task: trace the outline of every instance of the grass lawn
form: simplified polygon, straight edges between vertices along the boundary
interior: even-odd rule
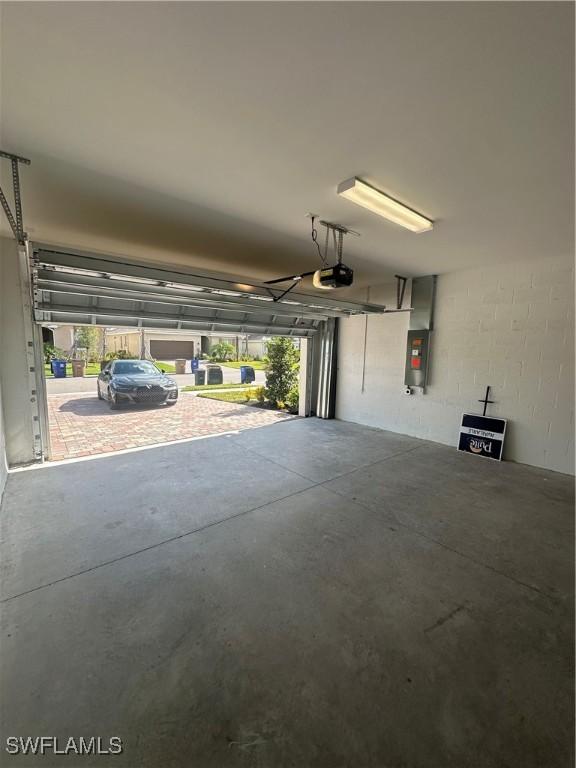
[[[181,391],[187,392],[190,391],[198,391],[207,390],[212,391],[222,389],[238,388],[238,389],[242,388],[246,389],[249,387],[245,384],[239,383],[222,383],[224,384],[204,385],[190,385],[183,387]]]
[[[248,404],[257,402],[256,393],[259,388],[257,387],[254,387],[242,390],[226,392],[203,392],[197,396],[200,397],[235,403]]]
[[[199,397],[234,403],[268,408],[289,413],[294,413],[283,409],[273,408],[272,404],[268,401],[262,403],[258,399],[257,394],[260,387],[252,387],[248,389],[225,392],[203,392],[196,395]]]
[[[240,369],[241,366],[250,366],[254,368],[254,370],[266,370],[267,364],[261,361],[230,361],[220,364],[225,367]]]
[[[159,369],[163,369],[166,374],[175,373],[175,365],[167,362],[155,361],[154,363]],[[189,362],[187,361],[186,369],[186,373],[189,373]]]
[[[88,363],[84,370],[84,375],[98,375],[100,372],[100,363]],[[165,373],[175,373],[175,367],[173,364],[165,362],[158,361],[154,364],[160,369],[164,369]],[[51,369],[49,364],[45,364],[44,368],[45,370],[45,376],[48,378],[53,376]],[[72,367],[71,363],[67,363],[66,369],[67,377],[72,376]]]

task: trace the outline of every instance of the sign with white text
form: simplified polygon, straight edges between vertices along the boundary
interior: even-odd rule
[[[458,450],[501,461],[507,421],[503,419],[473,414],[463,414],[459,437]]]

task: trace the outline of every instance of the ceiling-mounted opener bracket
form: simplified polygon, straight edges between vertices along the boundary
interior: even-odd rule
[[[351,234],[355,236],[361,236],[359,233],[344,226],[323,220],[318,222],[326,228],[326,239],[323,253],[317,239],[317,231],[314,225],[318,215],[311,213],[307,213],[306,217],[311,219],[312,229],[312,239],[317,248],[323,267],[327,266],[327,260],[329,248],[329,241],[330,233],[332,233],[334,249],[338,264],[342,264],[343,239],[345,234]],[[291,291],[292,291],[303,278],[313,276],[317,270],[313,270],[307,272],[266,281],[264,285],[267,291],[272,298],[274,302],[278,302]],[[292,283],[286,289],[279,294],[275,294],[268,286],[281,283],[285,283],[289,281]]]
[[[0,158],[9,159],[11,164],[14,205],[14,213],[12,210],[4,192],[0,185],[0,202],[13,232],[15,238],[20,245],[24,245],[27,239],[27,234],[24,230],[23,223],[21,196],[19,174],[19,163],[30,165],[30,160],[26,158],[9,153],[0,150]]]
[[[336,224],[323,220],[319,220],[319,223],[331,230],[345,234],[351,234],[359,237],[360,233],[356,231],[346,227],[342,225]]]

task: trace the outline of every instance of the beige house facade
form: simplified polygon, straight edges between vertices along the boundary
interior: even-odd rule
[[[201,354],[209,354],[211,348],[216,344],[223,341],[233,345],[239,356],[246,355],[253,357],[262,358],[266,353],[266,340],[262,337],[253,338],[242,336],[210,336],[184,331],[123,328],[106,328],[105,343],[106,351],[117,351],[125,350],[136,357],[142,356],[156,360],[190,359]]]
[[[266,355],[266,337],[226,335],[204,335],[198,333],[174,330],[157,330],[113,327],[105,329],[104,353],[126,351],[135,357],[143,356],[147,358],[158,360],[190,359],[201,354],[209,354],[211,347],[220,342],[227,342],[233,345],[239,356],[247,355],[251,357],[260,359]],[[74,346],[75,326],[71,325],[50,326],[54,346],[68,354],[72,353]]]
[[[71,353],[74,345],[74,325],[63,325],[61,326],[55,326],[51,328],[52,332],[54,348],[55,347],[62,350],[67,353]]]

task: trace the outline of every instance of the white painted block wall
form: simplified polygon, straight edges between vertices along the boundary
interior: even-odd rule
[[[2,392],[1,381],[0,383],[0,503],[1,501],[7,477],[7,464],[3,410]],[[2,272],[0,268],[0,320],[2,317]],[[0,336],[0,366],[2,365],[1,360],[2,356],[1,335]],[[2,251],[0,246],[0,258],[2,255]]]
[[[509,419],[505,453],[507,459],[574,474],[574,266],[568,261],[547,259],[537,262],[442,274],[438,279],[435,325],[432,341],[430,381],[426,394],[405,395],[403,383],[409,314],[352,317],[341,322],[336,418],[386,429],[455,446],[462,412],[480,412],[477,400],[483,396],[487,385],[492,385],[492,399],[497,401],[488,413]],[[392,283],[370,289],[369,300],[395,307],[396,286]],[[364,384],[362,388],[365,331],[366,335]]]
[[[0,503],[1,501],[7,477],[7,463],[5,443],[4,427],[2,407],[2,396],[1,385],[0,388]]]

